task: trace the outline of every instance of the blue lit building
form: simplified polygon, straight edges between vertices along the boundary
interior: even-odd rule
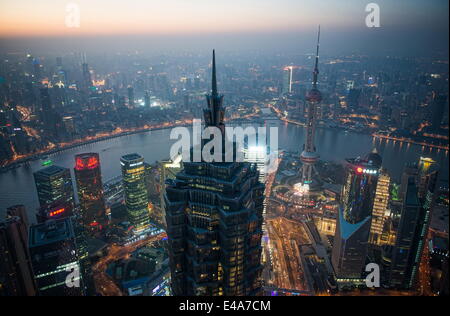
[[[358,282],[362,277],[368,250],[368,244],[371,221],[371,213],[373,208],[378,178],[382,162],[381,158],[376,152],[372,152],[364,159],[359,158],[351,159],[347,159],[347,172],[341,196],[341,205],[338,216],[332,254],[332,263],[337,280],[339,284]]]

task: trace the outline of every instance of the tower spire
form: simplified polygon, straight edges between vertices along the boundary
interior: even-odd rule
[[[319,72],[318,67],[319,55],[320,37],[320,24],[318,28],[317,46],[316,51],[315,64],[313,74],[313,88],[316,88],[317,86],[318,76]]]
[[[215,50],[213,50],[212,69],[212,85],[211,94],[207,95],[208,108],[204,110],[204,114],[205,120],[207,126],[216,126],[224,130],[224,111],[222,105],[223,100],[223,96],[218,94],[216,71]]]
[[[212,68],[212,96],[217,96],[217,86],[216,69],[215,52],[214,48],[213,50]]]

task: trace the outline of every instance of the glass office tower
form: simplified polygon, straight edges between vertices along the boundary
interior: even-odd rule
[[[129,154],[121,157],[120,161],[122,168],[123,185],[125,198],[125,202],[129,220],[133,228],[134,234],[140,234],[149,228],[150,224],[150,219],[148,205],[149,201],[147,192],[146,179],[146,171],[143,157],[135,153],[133,154]]]
[[[378,179],[382,161],[381,157],[376,152],[372,152],[364,159],[357,158],[353,159],[347,159],[347,173],[341,196],[341,207],[339,211],[332,253],[332,264],[338,281],[343,283],[356,281],[361,279],[366,259],[368,248],[368,244],[371,221],[371,214],[373,209]]]
[[[51,166],[33,173],[40,207],[38,218],[41,221],[51,218],[59,218],[72,215],[74,204],[74,194],[72,181],[70,171],[69,169],[57,166]]]

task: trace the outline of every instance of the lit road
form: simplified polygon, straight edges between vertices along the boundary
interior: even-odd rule
[[[273,266],[274,278],[273,283],[275,287],[303,291],[311,291],[305,276],[304,268],[301,261],[301,256],[299,250],[300,245],[310,243],[306,233],[303,228],[302,224],[279,217],[279,218],[268,220],[267,223],[270,241],[270,245],[273,255]]]
[[[424,247],[418,273],[417,282],[418,289],[418,294],[422,296],[435,296],[432,290],[431,281],[430,261],[429,254],[429,241],[431,237],[431,232],[429,232],[424,242]]]

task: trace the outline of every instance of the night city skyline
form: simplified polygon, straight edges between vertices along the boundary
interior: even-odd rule
[[[58,1],[42,0],[32,6],[25,0],[3,0],[0,5],[0,247],[0,296],[171,296],[173,310],[211,313],[215,311],[282,311],[277,296],[449,296],[449,142],[448,1],[280,0],[207,1],[203,0]]]

